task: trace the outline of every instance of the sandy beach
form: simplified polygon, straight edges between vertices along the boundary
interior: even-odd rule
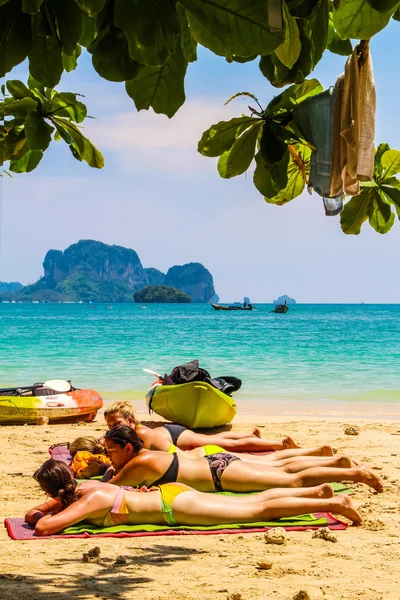
[[[175,599],[180,600],[263,600],[267,598],[281,600],[304,599],[323,600],[399,600],[398,569],[400,561],[400,422],[395,410],[377,417],[370,415],[365,419],[354,417],[271,416],[248,413],[236,418],[233,428],[241,432],[256,424],[260,427],[263,436],[278,439],[290,433],[301,446],[312,446],[328,443],[364,462],[384,479],[384,492],[378,495],[362,484],[352,484],[354,503],[364,517],[363,526],[335,532],[337,543],[312,538],[313,531],[288,532],[287,543],[282,546],[267,544],[262,534],[127,538],[12,541],[4,528],[0,532],[0,573],[2,598],[21,598],[28,600],[60,600],[106,598],[128,599],[140,596],[141,600]],[[1,517],[22,517],[29,508],[43,500],[44,496],[32,478],[32,474],[48,456],[47,448],[52,443],[69,441],[80,435],[100,435],[104,428],[102,415],[94,423],[84,425],[2,426]],[[96,562],[82,562],[83,554],[97,545],[100,549],[100,557]],[[347,424],[357,426],[360,432],[356,437],[343,433]],[[272,563],[271,569],[263,570],[257,568],[260,562]],[[149,418],[144,410],[138,415],[143,421]],[[298,594],[303,589],[309,596]]]

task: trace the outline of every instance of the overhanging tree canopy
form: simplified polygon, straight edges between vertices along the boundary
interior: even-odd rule
[[[94,70],[105,80],[122,82],[138,110],[150,108],[171,118],[185,101],[184,80],[189,63],[197,59],[196,45],[200,44],[230,62],[245,62],[258,59],[261,73],[277,88],[292,84],[263,108],[251,109],[250,115],[217,124],[204,133],[198,150],[206,156],[219,156],[218,169],[222,177],[229,178],[245,172],[255,157],[254,184],[267,201],[281,205],[300,195],[305,185],[312,148],[289,121],[290,110],[305,98],[322,90],[319,81],[306,79],[327,50],[346,57],[352,50],[351,39],[368,40],[387,25],[392,17],[400,21],[400,2],[392,0],[284,0],[274,0],[0,0],[0,78],[28,57],[30,77],[27,85],[11,79],[2,88],[4,97],[0,109],[4,121],[0,128],[0,159],[13,173],[29,172],[37,166],[52,139],[64,139],[75,158],[99,169],[104,163],[102,155],[82,133],[78,125],[86,118],[86,108],[76,94],[54,91],[63,73],[75,69],[83,46],[91,54]],[[385,233],[392,227],[394,220],[393,205],[400,218],[400,182],[394,177],[400,170],[400,153],[381,143],[376,153],[374,181],[362,186],[361,193],[347,202],[340,218],[344,233],[359,233],[361,226],[367,219],[377,232]]]

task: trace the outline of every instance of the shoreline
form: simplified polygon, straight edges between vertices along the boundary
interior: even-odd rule
[[[381,419],[400,420],[400,402],[383,403],[379,404],[374,402],[332,402],[318,403],[313,401],[305,403],[298,401],[269,401],[239,401],[237,405],[237,413],[232,423],[237,424],[251,420],[258,414],[261,419],[275,419],[298,418],[302,420],[309,419],[319,419],[324,418],[332,420],[340,420],[348,418],[367,420]],[[164,419],[153,413],[149,414],[145,400],[130,399],[125,397],[122,399],[130,401],[135,411],[142,419],[158,421]],[[110,396],[102,394],[104,405],[98,415],[103,414],[105,408],[113,402],[121,398],[117,394]]]

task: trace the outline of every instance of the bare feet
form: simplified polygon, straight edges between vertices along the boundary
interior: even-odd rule
[[[354,466],[352,461],[349,456],[343,455],[339,455],[341,456],[337,456],[334,460],[335,466],[336,466],[340,468],[350,468]]]
[[[327,483],[316,486],[315,487],[315,495],[316,497],[325,498],[330,498],[334,496],[334,490],[332,485],[328,483]]]
[[[283,449],[293,449],[300,448],[300,446],[295,443],[293,439],[289,436],[287,436],[283,439],[282,443],[283,445]]]
[[[354,480],[358,482],[364,483],[376,490],[379,493],[383,491],[383,486],[382,482],[379,477],[376,476],[373,472],[368,469],[361,462],[355,469],[356,473],[356,477]]]
[[[320,447],[320,451],[319,455],[322,456],[333,456],[334,454],[332,447],[329,445],[324,445]]]
[[[338,513],[344,516],[348,519],[352,521],[354,525],[360,525],[362,518],[360,514],[354,507],[349,497],[345,495],[338,495],[335,499],[338,504],[338,508],[333,511]]]
[[[255,437],[261,438],[261,433],[259,428],[258,427],[254,427],[252,431],[252,435],[257,436]]]

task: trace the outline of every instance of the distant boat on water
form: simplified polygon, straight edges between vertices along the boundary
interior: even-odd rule
[[[273,311],[271,311],[271,312],[283,314],[288,312],[289,310],[289,306],[288,308],[287,303],[285,300],[284,304],[279,304],[275,306]]]
[[[243,303],[236,302],[228,305],[216,304],[214,304],[210,299],[210,303],[213,309],[216,310],[234,311],[239,310],[247,310],[245,311],[253,310],[253,307],[248,298],[245,298]]]

